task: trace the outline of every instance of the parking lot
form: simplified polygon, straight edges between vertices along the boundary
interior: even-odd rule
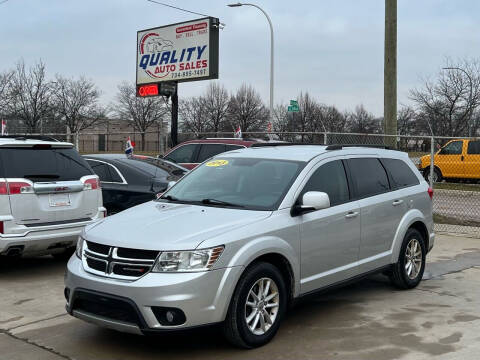
[[[286,359],[418,359],[477,359],[480,346],[478,331],[480,312],[478,301],[480,294],[480,239],[440,235],[433,250],[429,255],[424,280],[416,289],[409,291],[394,290],[383,276],[374,276],[353,285],[305,300],[290,311],[276,338],[264,347],[247,351],[233,348],[223,340],[218,329],[212,328],[148,337],[135,336],[102,329],[71,317],[64,310],[63,286],[64,262],[47,257],[25,259],[0,266],[0,286],[2,290],[0,320],[0,352],[2,358],[14,360],[27,359],[180,359],[263,359],[267,358]]]

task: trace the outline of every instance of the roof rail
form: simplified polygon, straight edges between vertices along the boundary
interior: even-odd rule
[[[19,140],[33,140],[50,141],[56,142],[60,141],[52,137],[43,135],[0,135],[0,138],[12,139]]]
[[[302,143],[282,142],[264,142],[262,143],[255,143],[250,147],[265,147],[280,146],[284,146],[303,145],[310,145],[323,146],[322,144],[306,143]]]
[[[359,147],[374,148],[387,149],[391,149],[391,147],[385,145],[367,144],[331,144],[333,145],[328,145],[326,148],[326,150],[341,150],[342,148],[349,147]]]

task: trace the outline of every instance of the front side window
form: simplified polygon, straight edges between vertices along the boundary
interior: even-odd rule
[[[387,175],[379,160],[375,158],[356,158],[348,160],[348,164],[351,171],[351,175],[356,185],[356,194],[358,198],[362,198],[376,195],[389,191],[389,184]]]
[[[205,163],[183,178],[163,196],[171,201],[200,204],[214,204],[248,209],[253,210],[276,210],[298,174],[305,165],[305,162],[249,158],[216,158]]]
[[[461,155],[462,153],[463,142],[461,141],[454,141],[452,142],[451,142],[441,149],[440,154],[445,155]]]
[[[202,144],[199,153],[197,163],[201,163],[210,158],[226,151],[226,148],[224,144]]]
[[[476,155],[480,155],[480,141],[476,140],[478,141],[469,141],[467,153],[469,154]]]
[[[390,174],[392,182],[392,189],[398,189],[419,184],[419,181],[417,177],[408,165],[402,160],[386,158],[381,160],[383,164]]]
[[[321,166],[314,172],[301,192],[299,199],[301,199],[304,194],[309,191],[318,191],[328,193],[330,200],[330,205],[333,206],[341,204],[349,201],[349,190],[345,170],[341,160],[335,160],[337,161],[332,161]]]
[[[194,162],[193,158],[195,154],[198,144],[189,144],[181,146],[180,147],[174,150],[165,157],[165,159],[176,163],[192,163]]]

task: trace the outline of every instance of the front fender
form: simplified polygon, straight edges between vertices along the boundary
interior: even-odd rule
[[[426,220],[422,212],[416,209],[410,209],[404,216],[400,222],[397,228],[392,245],[391,263],[397,263],[398,261],[401,246],[404,238],[407,231],[413,223],[419,221],[426,224]]]
[[[294,297],[298,296],[300,288],[299,285],[300,267],[300,263],[297,255],[297,251],[286,241],[280,238],[273,236],[263,236],[249,241],[240,248],[230,260],[229,264],[227,266],[231,267],[236,266],[241,266],[246,267],[259,257],[263,255],[275,253],[284,256],[290,264],[293,273],[294,291]]]

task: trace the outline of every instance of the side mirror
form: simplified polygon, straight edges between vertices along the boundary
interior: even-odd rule
[[[324,192],[310,191],[303,195],[302,199],[302,203],[299,205],[295,205],[292,209],[292,216],[297,216],[309,212],[322,209],[329,208],[330,206],[330,202],[328,194]]]
[[[176,181],[169,181],[167,187],[167,189],[169,189],[176,184]]]

